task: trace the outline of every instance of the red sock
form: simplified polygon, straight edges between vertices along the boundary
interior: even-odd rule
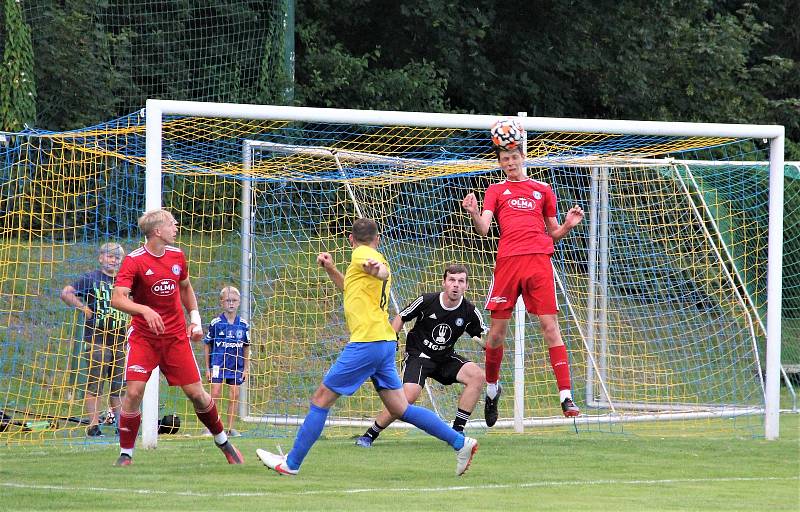
[[[125,449],[133,449],[140,425],[141,421],[141,415],[140,411],[132,412],[121,411],[118,422],[120,448]]]
[[[218,413],[214,400],[212,399],[207,407],[202,410],[195,410],[196,415],[213,436],[223,432],[223,426]]]
[[[499,379],[500,368],[502,363],[504,347],[501,345],[495,348],[492,348],[487,345],[485,351],[485,361],[486,381],[489,383],[497,383]]]
[[[552,347],[548,348],[551,365],[557,382],[558,389],[559,391],[571,389],[570,373],[567,350],[564,344],[559,346]]]

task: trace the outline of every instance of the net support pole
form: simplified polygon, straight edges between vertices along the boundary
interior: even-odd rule
[[[590,200],[588,211],[590,224],[588,246],[588,283],[586,313],[586,349],[588,353],[595,355],[595,327],[597,279],[597,242],[599,218],[598,212],[599,208],[599,188],[598,167],[591,167],[591,177]],[[589,364],[587,368],[585,399],[586,405],[595,403],[594,381],[596,377],[593,365]]]
[[[514,338],[514,401],[513,422],[515,432],[521,433],[524,432],[524,408],[525,386],[525,373],[524,356],[525,348],[524,344],[525,338],[525,323],[527,318],[525,306],[522,297],[519,296],[515,305],[515,312],[514,317],[515,321]],[[517,115],[522,124],[523,118],[527,116],[527,112],[518,112]],[[527,156],[527,135],[523,140],[523,150]]]
[[[608,363],[608,309],[609,291],[608,287],[609,273],[609,212],[610,208],[609,199],[609,167],[600,167],[599,186],[600,215],[599,224],[599,289],[598,296],[599,304],[598,333],[600,344],[599,355],[597,363],[599,380],[608,386],[607,393],[609,401],[611,400],[611,391],[607,375]]]
[[[286,104],[290,104],[294,100],[295,64],[295,0],[283,0],[283,6],[284,10],[283,17],[283,65],[286,78],[286,87],[284,91],[284,100]]]
[[[773,441],[779,437],[780,376],[781,356],[781,320],[783,235],[784,189],[784,134],[770,139],[769,206],[767,299],[766,394],[765,398],[765,438]]]
[[[524,430],[524,393],[525,389],[524,364],[524,348],[525,330],[526,312],[524,303],[522,297],[519,297],[515,305],[514,354],[514,427],[515,432],[522,433]]]
[[[248,140],[243,143],[243,162],[244,178],[242,182],[241,201],[241,273],[240,277],[241,309],[240,315],[246,322],[250,322],[251,316],[251,293],[252,271],[251,267],[252,241],[252,219],[253,215],[251,199],[252,195],[252,182],[248,178],[249,172],[252,167],[252,147]],[[246,379],[240,386],[240,391],[238,408],[240,418],[250,417],[249,409],[248,382]],[[253,335],[249,334],[251,342]]]
[[[157,103],[147,100],[145,112],[146,120],[146,164],[145,187],[145,211],[162,208],[162,171],[161,167],[162,147],[162,113]],[[146,384],[142,404],[142,418],[141,422],[142,446],[147,449],[153,449],[157,448],[160,370],[157,366],[152,372],[150,377]]]

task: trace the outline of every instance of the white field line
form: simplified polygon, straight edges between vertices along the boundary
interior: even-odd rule
[[[535,482],[512,484],[487,484],[421,488],[417,487],[399,487],[365,488],[288,492],[283,490],[268,492],[216,492],[170,491],[138,488],[134,489],[98,487],[75,487],[59,485],[46,485],[11,482],[0,482],[0,487],[12,489],[28,489],[48,491],[103,493],[123,493],[143,495],[164,495],[198,497],[265,497],[293,495],[297,496],[318,495],[345,495],[379,493],[419,493],[505,489],[549,488],[609,485],[621,486],[687,484],[740,482],[800,481],[800,476],[793,477],[739,477],[664,479],[611,479]],[[271,478],[281,478],[277,474]]]

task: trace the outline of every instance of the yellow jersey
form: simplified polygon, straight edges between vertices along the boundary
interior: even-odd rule
[[[391,273],[385,282],[365,272],[362,265],[369,259],[373,259],[385,265],[389,269],[388,263],[380,253],[368,245],[360,245],[353,250],[350,264],[346,271],[344,281],[344,309],[346,321],[350,334],[350,342],[369,342],[395,340],[396,334],[390,323],[388,313],[388,307],[391,282]]]

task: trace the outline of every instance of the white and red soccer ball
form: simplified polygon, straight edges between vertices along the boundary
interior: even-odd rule
[[[525,132],[520,123],[515,119],[503,118],[495,122],[492,126],[490,131],[492,142],[496,147],[506,150],[513,150],[519,148],[523,141]]]

